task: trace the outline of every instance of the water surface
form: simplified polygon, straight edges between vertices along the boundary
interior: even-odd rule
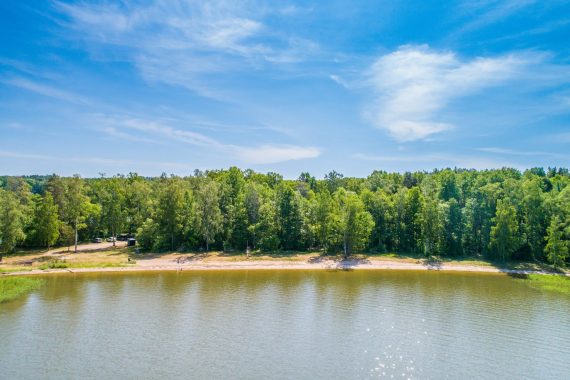
[[[54,275],[45,277],[48,285],[26,298],[0,306],[0,379],[114,378],[133,379],[187,378],[204,379],[230,378],[235,379],[353,379],[377,377],[398,378],[567,378],[570,368],[570,299],[566,296],[534,289],[505,275],[448,273],[417,271],[349,271],[232,271]]]

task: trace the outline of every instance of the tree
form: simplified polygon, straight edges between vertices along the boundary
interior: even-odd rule
[[[317,240],[324,252],[328,251],[331,244],[329,237],[330,233],[331,221],[330,222],[332,207],[332,197],[328,191],[324,191],[317,194],[315,202],[315,210],[314,214],[315,232]]]
[[[357,194],[345,191],[342,187],[334,193],[335,204],[334,217],[335,229],[342,243],[342,248],[345,259],[347,258],[356,250],[360,250],[365,247],[374,226],[374,222],[372,217],[369,212],[365,209],[364,204]]]
[[[568,256],[568,242],[563,240],[563,235],[562,224],[559,217],[557,216],[552,218],[550,225],[547,230],[548,233],[545,239],[547,243],[545,247],[545,251],[548,261],[556,268],[564,266],[564,263]]]
[[[218,183],[212,181],[208,181],[200,187],[197,193],[197,198],[196,209],[198,229],[199,233],[205,242],[206,244],[206,251],[209,251],[210,242],[213,242],[217,234],[221,232],[223,220],[219,205],[220,197],[220,191]]]
[[[424,207],[422,209],[422,215],[421,219],[422,227],[422,238],[424,245],[424,253],[426,257],[430,257],[438,252],[443,228],[443,219],[439,207],[439,202],[435,199],[428,197],[424,203]]]
[[[273,196],[268,196],[262,203],[259,209],[259,220],[252,228],[252,229],[257,237],[257,245],[261,250],[270,252],[278,249],[280,245],[278,223],[278,213],[276,204]]]
[[[23,218],[24,220],[23,207],[16,196],[13,192],[0,189],[0,262],[2,260],[3,253],[9,253],[13,252],[17,244],[25,238]]]
[[[247,215],[247,227],[249,235],[248,240],[248,247],[250,241],[254,249],[256,246],[256,237],[255,230],[254,226],[259,222],[260,214],[260,205],[261,201],[260,196],[260,192],[257,185],[253,183],[248,183],[245,187],[244,203],[245,207],[245,211]]]
[[[118,177],[113,177],[102,182],[102,186],[100,198],[101,206],[101,216],[103,223],[107,228],[113,238],[113,246],[116,245],[115,239],[125,223],[126,212],[125,207],[125,188],[123,179]]]
[[[185,191],[186,191],[184,181],[177,177],[172,177],[168,178],[163,176],[161,179],[161,189],[158,198],[155,223],[157,224],[158,236],[162,243],[171,250],[175,250],[178,239],[182,235],[183,219],[183,211]]]
[[[447,255],[454,257],[460,256],[463,252],[462,248],[463,234],[464,230],[462,210],[458,202],[455,198],[452,198],[444,204],[442,209],[443,213],[443,240],[442,242],[443,246],[442,251]]]
[[[389,196],[382,190],[377,190],[375,193],[368,190],[364,190],[361,195],[367,211],[372,215],[375,225],[371,237],[371,246],[375,247],[380,251],[386,251],[390,243],[389,240],[393,232],[392,230],[393,214],[393,205]]]
[[[130,237],[138,228],[142,226],[146,219],[153,214],[153,203],[154,197],[149,182],[135,173],[129,173],[126,179],[124,191],[124,205],[126,229]]]
[[[74,252],[77,253],[78,237],[78,231],[86,227],[85,220],[91,214],[98,214],[100,211],[100,206],[92,203],[90,199],[85,192],[85,184],[83,179],[77,175],[76,175],[66,180],[65,202],[64,207],[65,211],[64,214],[67,221],[72,227],[74,231]]]
[[[279,225],[279,238],[282,248],[286,250],[291,250],[298,249],[301,238],[301,233],[303,221],[299,199],[300,195],[287,185],[281,185],[277,191],[277,205]]]
[[[53,199],[51,193],[47,192],[41,197],[39,203],[36,207],[34,218],[35,231],[34,236],[37,243],[45,247],[49,250],[51,246],[57,242],[60,234],[59,230],[60,222],[58,216],[58,208]]]
[[[511,258],[512,253],[516,251],[519,245],[518,230],[518,225],[515,208],[506,200],[498,200],[496,215],[493,219],[494,224],[491,230],[491,239],[490,244],[494,252],[496,257],[503,261]]]
[[[523,217],[523,226],[527,244],[530,250],[532,261],[540,257],[543,251],[544,233],[544,213],[542,195],[542,191],[540,187],[540,180],[536,179],[532,179],[524,182],[523,187],[524,192],[523,203],[524,216]]]
[[[418,187],[412,187],[406,194],[405,203],[404,224],[405,230],[402,243],[402,247],[409,252],[413,252],[414,253],[422,250],[422,210],[424,206],[424,202],[423,197]]]

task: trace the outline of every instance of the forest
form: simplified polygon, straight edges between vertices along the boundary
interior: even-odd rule
[[[142,177],[135,173],[95,178],[48,176],[0,176],[0,256],[21,249],[69,246],[96,238],[122,235],[136,237],[140,249],[151,251],[206,251],[211,250],[265,252],[286,251],[318,251],[331,254],[376,253],[388,252],[459,258],[476,256],[498,261],[517,260],[548,262],[559,268],[565,266],[570,245],[570,175],[566,168],[533,168],[523,172],[510,168],[487,170],[446,169],[429,172],[390,173],[376,170],[366,178],[346,177],[334,170],[319,180],[305,171],[295,180],[289,180],[276,173],[261,173],[232,167],[226,170],[195,171],[193,175],[184,177],[163,174],[159,177]]]

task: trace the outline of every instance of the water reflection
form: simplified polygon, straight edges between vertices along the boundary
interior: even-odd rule
[[[119,274],[93,274],[50,276],[46,287],[26,299],[0,307],[0,366],[3,378],[93,378],[118,377],[144,379],[189,377],[196,378],[368,378],[372,377],[403,378],[470,378],[474,377],[535,378],[560,378],[565,377],[570,349],[570,304],[568,298],[539,292],[526,287],[506,276],[402,271],[222,271]]]

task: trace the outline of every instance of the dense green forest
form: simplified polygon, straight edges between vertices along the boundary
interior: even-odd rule
[[[217,250],[304,251],[312,250],[349,255],[356,252],[394,252],[451,257],[480,256],[495,260],[511,260],[547,261],[557,266],[564,266],[570,244],[570,176],[566,168],[534,168],[523,172],[508,168],[484,171],[452,169],[399,174],[375,171],[366,178],[352,178],[333,171],[320,180],[304,172],[296,180],[285,180],[278,173],[263,174],[234,167],[227,170],[197,171],[189,177],[167,176],[148,178],[134,174],[95,178],[47,176],[0,177],[0,251],[7,254],[18,248],[35,248],[66,245],[95,238],[126,234],[136,237],[141,248],[148,250]]]

